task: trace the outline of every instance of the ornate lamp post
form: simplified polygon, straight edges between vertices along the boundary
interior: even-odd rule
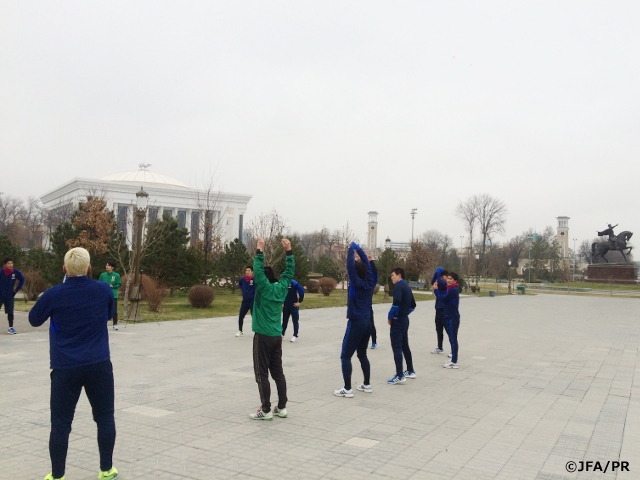
[[[413,208],[411,211],[412,225],[412,244],[414,241],[414,224],[415,216],[417,213],[417,208]]]
[[[132,308],[134,312],[134,321],[141,319],[139,307],[141,275],[140,271],[142,244],[142,235],[148,202],[148,193],[141,188],[136,194],[136,208],[134,221],[136,226],[135,233],[136,233],[134,255],[134,277],[132,287],[130,290],[130,299],[132,302]]]
[[[573,255],[573,277],[572,281],[575,282],[576,280],[575,281],[577,267],[576,258],[576,243],[577,239],[575,237],[573,240],[574,244]]]
[[[389,237],[387,237],[385,241],[385,250],[391,248],[391,241]]]
[[[511,259],[508,259],[508,293],[510,294],[512,293],[511,282],[511,267],[512,263]]]
[[[475,254],[476,264],[476,287],[478,287],[479,271],[479,264],[480,254],[478,253]]]

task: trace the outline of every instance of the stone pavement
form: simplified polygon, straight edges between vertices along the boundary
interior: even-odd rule
[[[332,390],[342,386],[339,355],[345,323],[343,308],[302,311],[300,342],[284,344],[284,362],[289,390],[289,418],[263,422],[249,420],[248,414],[260,405],[252,368],[252,334],[235,339],[236,318],[224,318],[130,325],[110,335],[116,382],[117,438],[114,460],[123,480],[242,478],[279,479],[535,479],[640,478],[640,397],[638,361],[640,305],[636,299],[540,295],[463,299],[460,335],[460,370],[442,369],[445,356],[427,353],[434,347],[433,302],[420,303],[412,315],[410,337],[418,378],[393,387],[384,384],[394,371],[383,305],[375,306],[380,348],[371,352],[373,394],[356,393],[353,399],[333,397]],[[49,412],[48,328],[26,329],[21,318],[18,336],[0,334],[0,480],[42,479],[50,470],[48,454]],[[98,466],[96,431],[84,394],[78,406],[68,454],[67,480],[96,479]],[[628,461],[630,473],[566,473],[567,461]],[[359,365],[354,356],[354,383],[362,380]]]

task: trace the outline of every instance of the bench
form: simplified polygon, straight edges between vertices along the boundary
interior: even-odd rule
[[[408,281],[408,284],[410,288],[420,289],[424,289],[426,287],[426,283],[425,282],[413,281]]]

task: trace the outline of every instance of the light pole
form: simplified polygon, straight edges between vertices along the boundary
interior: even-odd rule
[[[531,283],[531,245],[529,245],[529,260],[528,267],[529,279],[529,283]]]
[[[463,242],[464,236],[460,236],[461,241],[460,258],[460,270],[462,270],[462,258],[463,246]]]
[[[575,237],[573,240],[574,244],[573,255],[573,278],[573,282],[575,282],[576,272],[577,267],[576,260],[576,243],[577,239]]]
[[[511,282],[511,267],[512,263],[511,259],[508,259],[508,293],[510,294],[512,293]]]
[[[414,224],[415,216],[417,213],[417,208],[413,208],[411,211],[412,225],[412,235],[411,240],[412,238],[412,244],[414,241]]]
[[[479,271],[479,262],[480,254],[478,253],[475,254],[476,264],[476,287],[478,287]]]
[[[134,256],[134,277],[132,287],[129,293],[132,304],[131,308],[134,309],[134,322],[141,319],[139,307],[140,295],[141,274],[140,271],[142,244],[142,235],[148,202],[148,193],[141,188],[136,194],[136,209],[135,214],[136,234]]]

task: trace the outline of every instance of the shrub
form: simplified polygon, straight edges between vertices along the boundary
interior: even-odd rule
[[[151,312],[159,312],[163,302],[168,293],[168,290],[165,286],[157,284],[156,280],[146,275],[142,275],[141,279],[142,287],[141,298],[147,301]]]
[[[191,306],[195,308],[208,308],[212,303],[215,297],[215,291],[210,287],[206,285],[193,285],[188,291],[187,295]]]
[[[318,293],[320,288],[319,283],[319,281],[314,279],[310,279],[312,280],[308,280],[306,284],[306,288],[308,293]]]
[[[329,296],[331,292],[335,289],[337,285],[337,281],[335,279],[328,277],[323,277],[318,281],[319,287],[322,292],[325,296]]]
[[[22,291],[24,295],[25,302],[29,300],[33,301],[37,300],[39,295],[46,290],[46,284],[42,276],[38,271],[32,270],[27,270],[23,272],[25,278],[25,282]]]

